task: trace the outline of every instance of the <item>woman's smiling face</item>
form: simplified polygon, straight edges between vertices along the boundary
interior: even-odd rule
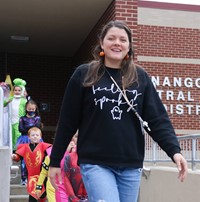
[[[105,54],[105,65],[109,67],[120,68],[120,65],[122,61],[125,57],[129,51],[130,47],[130,43],[128,37],[128,36],[125,30],[115,27],[113,27],[109,29],[102,42],[101,43],[101,47]]]

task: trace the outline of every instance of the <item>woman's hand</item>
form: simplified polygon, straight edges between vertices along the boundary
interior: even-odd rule
[[[60,184],[62,184],[61,169],[57,167],[49,167],[49,169],[48,176],[52,185],[56,190],[58,189],[57,182]]]
[[[188,169],[187,162],[183,156],[179,153],[175,153],[177,154],[174,154],[173,158],[175,163],[176,163],[179,173],[179,176],[178,177],[181,182],[183,182],[185,179],[187,175]]]

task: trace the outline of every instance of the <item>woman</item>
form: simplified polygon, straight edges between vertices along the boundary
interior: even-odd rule
[[[51,155],[50,176],[52,184],[56,187],[55,178],[57,174],[61,182],[59,163],[68,144],[75,131],[79,128],[79,135],[77,147],[78,159],[83,179],[90,202],[104,201],[109,202],[137,202],[144,157],[144,127],[147,129],[149,134],[173,160],[177,165],[179,172],[179,177],[182,182],[185,179],[187,171],[187,165],[186,161],[181,154],[181,150],[173,128],[166,111],[149,77],[145,71],[133,63],[133,59],[132,38],[131,31],[124,22],[118,21],[112,21],[104,26],[100,34],[99,43],[94,52],[94,60],[88,64],[84,64],[78,67],[72,76],[66,89],[61,110],[60,119],[53,149]]]

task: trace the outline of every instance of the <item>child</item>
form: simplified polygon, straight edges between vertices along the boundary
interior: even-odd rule
[[[10,102],[11,100],[11,115],[12,133],[12,146],[14,151],[16,148],[16,143],[18,138],[21,134],[19,131],[19,119],[20,117],[25,115],[25,105],[27,101],[24,97],[24,91],[26,83],[23,79],[17,78],[13,80],[14,86],[13,92],[14,90],[14,96],[9,99]]]
[[[77,164],[77,160],[78,158],[76,150],[76,146],[75,145],[72,149],[71,153],[69,153],[65,156],[64,163],[64,173],[65,171],[64,182],[65,188],[68,195],[68,202],[78,202],[83,201],[88,202],[87,192],[86,192],[82,178],[80,170],[80,168]]]
[[[26,104],[25,106],[26,114],[25,116],[20,117],[19,122],[19,130],[21,133],[21,134],[17,140],[16,147],[20,144],[30,143],[28,142],[30,142],[28,136],[27,137],[28,130],[32,127],[36,127],[40,128],[41,124],[41,119],[39,115],[39,111],[36,102],[33,100],[29,100]],[[21,183],[22,185],[26,185],[27,181],[27,170],[23,158],[21,161]]]
[[[19,131],[21,132],[21,136],[19,137],[17,141],[17,147],[19,143],[20,144],[29,143],[29,139],[27,135],[28,131],[31,127],[36,127],[41,128],[41,117],[39,116],[39,112],[38,107],[35,101],[34,100],[28,100],[25,106],[26,113],[27,114],[21,117],[20,116],[19,123]]]
[[[80,167],[77,164],[77,160],[78,158],[76,150],[77,139],[78,137],[78,133],[76,133],[73,137],[68,147],[68,151],[61,162],[61,173],[62,171],[64,172],[64,176],[61,177],[63,177],[64,185],[66,192],[68,196],[68,202],[78,202],[83,201],[88,202],[87,194],[83,183],[82,178],[80,171]]]
[[[63,180],[65,178],[64,165],[64,161],[66,156],[71,152],[72,152],[73,147],[75,147],[77,143],[78,132],[76,132],[68,146],[66,151],[62,159],[60,164],[61,168],[61,172],[62,178]],[[58,183],[58,188],[55,193],[56,198],[56,202],[68,202],[68,196],[65,184],[64,185],[64,180],[61,182],[63,183]]]
[[[55,191],[48,178],[46,188],[48,202],[68,202],[68,197],[65,185],[64,186],[64,181],[63,183],[58,185],[58,188],[55,193]],[[48,155],[45,158],[44,162],[42,163],[42,167],[36,188],[36,194],[38,198],[41,196],[41,192],[45,179],[48,175],[48,171],[50,162],[50,155],[52,147],[50,147],[46,150]],[[72,149],[76,146],[77,140],[77,132],[73,137],[66,151],[65,157],[64,155],[61,165],[62,164],[64,167],[64,159],[67,154],[72,151]],[[62,175],[64,180],[64,172],[62,169]]]
[[[28,132],[28,136],[30,140],[30,143],[17,145],[19,146],[18,147],[15,154],[12,154],[12,158],[15,162],[20,160],[20,158],[24,158],[25,163],[28,171],[28,176],[27,191],[29,194],[29,202],[37,202],[37,201],[41,202],[45,202],[46,201],[46,197],[45,188],[43,187],[41,191],[41,196],[39,200],[38,200],[35,192],[35,188],[38,181],[39,176],[42,163],[46,154],[46,149],[52,145],[44,142],[40,142],[41,136],[42,138],[42,133],[40,129],[36,127],[31,127]]]

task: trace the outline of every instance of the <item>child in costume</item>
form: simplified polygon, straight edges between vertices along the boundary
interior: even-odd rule
[[[36,127],[40,128],[41,126],[41,119],[39,115],[39,111],[36,103],[34,100],[30,100],[28,101],[27,101],[25,106],[26,114],[25,116],[20,117],[19,122],[19,132],[21,132],[21,134],[17,140],[16,147],[20,144],[22,144],[29,143],[30,141],[28,137],[28,130],[32,127]],[[27,181],[27,171],[24,160],[22,158],[21,163],[21,183],[22,185],[26,185]]]
[[[84,201],[85,202],[89,202],[87,195],[87,194],[82,178],[80,170],[80,168],[77,164],[78,154],[77,156],[76,147],[75,145],[72,149],[72,152],[67,154],[65,157],[64,162],[64,173],[65,171],[64,182],[65,188],[68,195],[68,202],[80,202]]]
[[[10,130],[9,119],[9,112],[8,103],[11,101],[9,100],[10,90],[9,85],[4,82],[0,82],[0,86],[3,90],[4,96],[4,100],[3,107],[4,105],[3,114],[3,146],[10,146],[10,135],[9,128]]]
[[[31,99],[26,102],[25,107],[26,115],[20,117],[19,122],[19,131],[21,132],[21,136],[19,137],[17,141],[17,147],[19,143],[20,144],[29,143],[30,141],[28,137],[28,130],[32,127],[42,128],[41,127],[41,117],[39,116],[39,112],[38,107],[35,101]]]
[[[70,142],[64,155],[60,163],[61,170],[61,174],[63,180],[64,178],[65,177],[64,166],[64,161],[66,156],[71,152],[72,152],[72,148],[76,146],[77,145],[78,131],[77,131],[72,138],[71,142]],[[58,183],[58,180],[57,183],[58,189],[56,191],[56,202],[68,202],[68,196],[66,188],[64,182],[64,180],[63,181],[62,179],[62,183]]]
[[[62,183],[59,183],[57,179],[57,187],[58,187],[56,191],[55,192],[56,202],[68,202],[68,196],[64,183],[64,181],[63,179],[62,181]],[[64,165],[64,160],[65,156],[69,153],[69,150],[67,149],[61,161],[60,165]],[[62,180],[63,178],[64,179],[64,174],[63,166],[61,166],[61,172]]]
[[[21,157],[24,158],[25,163],[28,171],[27,191],[29,195],[29,202],[37,202],[37,201],[41,202],[45,202],[46,200],[46,196],[45,187],[43,187],[41,191],[41,196],[39,200],[37,197],[35,191],[38,180],[40,174],[40,170],[42,165],[42,163],[46,155],[46,149],[52,145],[48,143],[42,142],[40,142],[42,135],[42,133],[40,129],[36,127],[31,127],[28,132],[28,136],[30,140],[30,143],[17,145],[19,146],[18,147],[15,153],[16,154],[12,154],[12,159],[15,161],[19,161]]]
[[[42,169],[40,173],[38,181],[36,186],[36,190],[35,190],[37,198],[39,198],[41,195],[41,191],[44,185],[43,185],[45,180],[48,176],[48,172],[50,160],[50,155],[52,147],[50,147],[45,151],[47,152],[47,156],[45,158],[44,162],[42,164]],[[47,179],[46,188],[46,190],[48,202],[56,202],[55,195],[55,190],[51,184],[49,180],[50,179]]]
[[[65,185],[64,186],[64,181],[63,179],[63,183],[58,185],[58,188],[55,192],[55,190],[48,179],[46,185],[46,189],[48,202],[68,202],[68,197]],[[52,147],[50,147],[45,151],[47,151],[47,155],[45,158],[44,162],[42,163],[42,167],[36,188],[36,194],[38,198],[41,196],[41,191],[44,185],[43,185],[46,178],[47,177],[48,177],[48,173],[50,161],[50,155]],[[73,149],[76,145],[77,139],[77,134],[75,134],[72,139],[68,147],[61,163],[62,167],[65,167],[64,166],[64,161],[65,157],[68,153],[72,151],[72,147]],[[62,176],[64,180],[64,172],[63,168],[62,171]]]
[[[17,78],[13,80],[14,85],[14,89],[13,87],[14,95],[14,96],[10,98],[11,102],[11,115],[12,133],[12,140],[13,150],[17,149],[16,148],[16,143],[18,138],[21,134],[19,131],[19,119],[20,117],[25,115],[25,105],[27,101],[24,97],[24,91],[26,83],[23,79]]]
[[[63,189],[64,189],[68,196],[68,202],[79,202],[83,201],[88,202],[87,194],[82,180],[82,176],[81,175],[79,166],[77,164],[77,154],[76,149],[78,134],[78,130],[77,132],[73,137],[68,147],[62,160],[61,161],[61,171],[63,182]],[[62,198],[64,197],[62,197],[58,198],[60,199],[55,201],[63,202],[67,201]],[[58,183],[58,191],[60,187],[59,188],[60,185]],[[56,198],[57,200],[57,194],[58,194],[56,190]]]

